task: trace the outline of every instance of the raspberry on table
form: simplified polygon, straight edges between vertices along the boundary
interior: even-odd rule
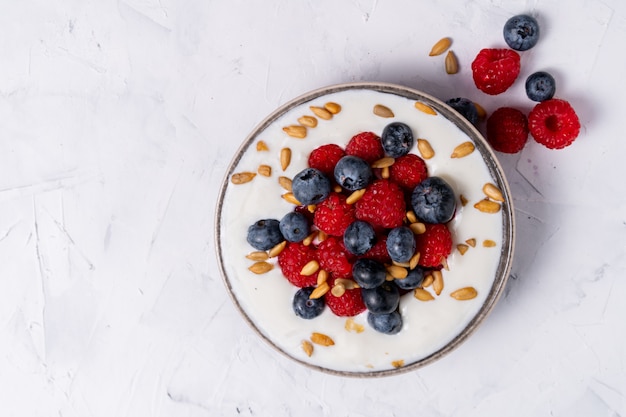
[[[442,264],[442,260],[445,260],[451,252],[453,244],[451,234],[448,228],[445,224],[426,224],[426,229],[424,233],[416,236],[416,252],[420,252],[419,265],[425,267],[438,267]]]
[[[351,138],[346,146],[345,153],[348,155],[356,156],[363,159],[371,164],[373,162],[384,157],[384,152],[381,141],[379,136],[372,132],[361,132]]]
[[[402,225],[406,211],[406,207],[404,194],[400,186],[393,182],[385,179],[378,179],[368,186],[362,198],[355,203],[356,207],[356,215],[357,219],[367,221],[375,227],[392,228]]]
[[[485,48],[480,51],[471,64],[473,79],[477,88],[489,95],[496,95],[504,92],[514,83],[520,72],[520,55],[515,51],[511,49],[505,49]]]
[[[411,191],[422,181],[428,177],[428,173],[426,164],[424,160],[416,154],[411,153],[400,157],[395,160],[394,164],[389,167],[390,173],[390,180],[396,183],[406,190]]]
[[[339,297],[335,296],[330,291],[325,294],[325,301],[330,310],[336,315],[342,317],[350,317],[355,316],[365,311],[366,308],[361,295],[361,288],[356,288],[354,289],[348,289]],[[335,277],[329,279],[329,284],[331,288],[334,286]]]
[[[528,121],[526,115],[517,109],[509,107],[501,107],[492,113],[487,120],[486,130],[487,134],[487,140],[495,151],[512,154],[521,151],[527,142],[529,132],[528,125]]]
[[[314,215],[314,223],[317,228],[329,235],[336,236],[342,236],[347,228],[356,218],[354,205],[351,205],[346,202],[346,196],[335,192],[332,192],[327,199],[317,205]]]
[[[287,279],[291,283],[297,287],[301,288],[315,286],[317,282],[317,272],[309,276],[301,275],[300,272],[305,265],[312,260],[316,260],[316,251],[314,247],[305,245],[298,242],[289,242],[283,250],[278,256],[278,264],[283,274]]]
[[[528,118],[529,130],[534,139],[539,143],[550,149],[561,149],[570,145],[578,137],[581,125],[578,117],[575,111],[568,101],[560,99],[551,99],[538,103],[531,111]]]
[[[336,278],[352,278],[352,263],[357,258],[346,249],[342,239],[337,237],[330,236],[318,244],[316,255],[321,268],[325,270]]]
[[[335,166],[340,159],[345,156],[345,152],[339,145],[333,144],[325,144],[313,150],[310,154],[308,160],[309,167],[317,169],[328,176],[329,178],[333,178],[333,174]]]

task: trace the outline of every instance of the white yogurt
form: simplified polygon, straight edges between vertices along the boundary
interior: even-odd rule
[[[238,185],[228,184],[224,196],[220,229],[223,266],[234,295],[241,308],[261,333],[282,351],[300,361],[334,371],[368,372],[394,369],[393,361],[402,361],[407,365],[427,357],[443,347],[460,333],[476,315],[492,287],[501,255],[503,222],[502,213],[488,214],[479,211],[472,206],[485,197],[481,189],[485,183],[494,181],[479,151],[460,159],[449,158],[454,148],[470,138],[445,117],[425,114],[414,107],[415,100],[370,90],[347,90],[314,99],[290,110],[260,133],[243,154],[232,172],[255,171],[261,163],[272,167],[272,177],[256,176],[252,182]],[[275,260],[270,260],[276,267],[268,273],[256,276],[247,269],[253,263],[244,256],[254,250],[246,241],[247,228],[259,219],[272,218],[279,219],[294,207],[280,197],[285,191],[278,184],[277,178],[283,175],[291,178],[306,167],[309,153],[322,144],[335,143],[343,147],[352,136],[360,132],[371,131],[380,135],[386,125],[393,121],[404,122],[411,127],[416,138],[428,139],[436,155],[427,161],[429,174],[443,177],[454,189],[457,197],[463,195],[469,202],[464,206],[458,203],[455,218],[448,224],[454,240],[453,251],[448,260],[449,270],[443,270],[445,289],[434,301],[424,302],[417,300],[411,292],[401,297],[400,308],[404,323],[401,332],[395,335],[386,335],[373,330],[367,323],[367,311],[353,319],[366,329],[360,333],[345,330],[346,318],[337,317],[328,308],[317,318],[310,320],[301,319],[294,314],[291,305],[293,296],[297,289],[284,278]],[[343,109],[330,120],[318,119],[317,127],[308,129],[306,139],[294,139],[282,131],[283,126],[295,124],[301,115],[313,115],[308,106],[322,106],[330,101],[340,104]],[[300,345],[313,332],[321,332],[331,337],[336,345],[328,347],[317,346],[309,358]],[[465,286],[475,287],[479,294],[474,300],[458,301],[450,296],[451,292]],[[293,154],[290,166],[283,173],[279,161],[280,149],[289,147]],[[372,113],[375,104],[385,105],[395,113],[394,118],[382,118]],[[461,256],[455,246],[471,238],[476,239],[476,245]],[[268,144],[270,151],[260,152],[256,150],[256,144],[260,139]],[[484,239],[495,241],[496,247],[482,247]],[[415,146],[412,152],[420,155]]]

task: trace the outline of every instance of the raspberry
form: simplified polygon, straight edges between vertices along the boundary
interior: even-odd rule
[[[333,192],[329,196],[326,200],[318,204],[314,214],[314,223],[317,228],[332,236],[342,236],[347,228],[355,219],[355,210],[354,205],[346,204],[346,196]]]
[[[316,260],[316,250],[311,246],[306,246],[301,243],[289,242],[283,250],[278,256],[278,263],[283,274],[289,282],[298,287],[302,288],[316,285],[317,281],[317,273],[309,276],[300,275],[300,272],[305,264],[312,260]]]
[[[426,224],[426,231],[422,234],[416,236],[416,252],[420,253],[419,265],[425,267],[437,267],[441,265],[443,260],[450,254],[452,247],[452,238],[450,232],[445,224]]]
[[[351,278],[352,274],[352,263],[355,258],[353,255],[348,252],[343,243],[342,239],[330,236],[320,243],[317,248],[317,257],[321,268],[332,274],[336,278]]]
[[[381,179],[375,181],[368,186],[363,196],[355,203],[356,207],[356,215],[357,219],[367,221],[375,227],[392,228],[397,227],[403,224],[403,220],[406,213],[406,207],[403,192],[399,185],[385,179]]]
[[[344,292],[344,294],[339,297],[334,296],[330,291],[324,295],[326,304],[335,315],[342,317],[348,317],[355,316],[366,310],[366,308],[361,296],[361,291],[360,287],[355,289],[349,289]],[[335,278],[331,278],[329,281],[329,286],[333,287]]]
[[[357,156],[371,164],[373,162],[384,157],[384,151],[379,136],[372,132],[362,132],[352,137],[346,146],[345,153],[349,155]]]
[[[339,160],[345,155],[345,151],[339,146],[335,144],[326,144],[314,149],[310,154],[308,160],[309,167],[317,169],[331,178],[333,178],[334,167]]]
[[[496,151],[513,154],[522,150],[526,143],[528,138],[528,121],[525,115],[519,110],[508,107],[501,107],[491,114],[487,121],[487,140]]]
[[[477,88],[486,93],[492,95],[497,95],[507,90],[514,82],[520,72],[520,55],[516,52],[510,49],[482,49],[475,58],[471,65],[474,81]]]
[[[567,101],[559,99],[550,99],[537,104],[531,111],[528,118],[530,133],[536,141],[550,149],[561,149],[570,145],[577,137],[581,128],[578,116],[573,108]]]
[[[423,159],[415,154],[408,154],[396,159],[394,163],[390,168],[390,180],[396,183],[406,190],[411,191],[422,181],[428,177],[427,167]]]

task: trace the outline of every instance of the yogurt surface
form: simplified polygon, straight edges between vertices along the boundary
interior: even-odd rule
[[[430,115],[415,108],[415,100],[393,94],[366,89],[347,89],[312,99],[291,109],[269,124],[245,145],[229,173],[256,172],[259,165],[271,166],[271,176],[256,175],[252,181],[244,184],[225,183],[219,215],[219,249],[227,284],[240,309],[262,335],[285,354],[299,361],[330,371],[356,373],[375,373],[409,365],[435,354],[461,333],[480,311],[494,284],[504,251],[503,209],[496,213],[484,213],[473,207],[475,203],[485,198],[482,188],[485,183],[496,183],[480,152],[476,151],[463,158],[450,158],[455,147],[472,139],[442,114]],[[453,249],[447,261],[448,269],[443,269],[444,289],[438,296],[429,288],[436,300],[426,302],[415,299],[412,291],[402,296],[399,307],[403,318],[403,328],[397,335],[385,335],[374,330],[367,324],[367,311],[351,319],[365,329],[358,333],[346,329],[346,318],[335,316],[327,307],[319,317],[309,320],[298,318],[292,310],[292,299],[297,289],[283,276],[275,258],[268,260],[275,268],[260,276],[247,270],[253,262],[244,256],[255,250],[246,242],[247,228],[259,219],[274,218],[279,220],[295,207],[280,197],[286,192],[278,183],[279,175],[291,178],[306,167],[309,153],[320,145],[334,143],[344,147],[353,135],[369,130],[380,136],[385,126],[394,121],[403,122],[410,126],[416,139],[428,139],[436,155],[426,160],[429,176],[438,175],[451,184],[457,198],[457,209],[454,219],[448,225],[453,237]],[[328,102],[338,103],[342,109],[329,120],[319,119],[316,128],[308,128],[306,138],[298,139],[285,134],[283,127],[298,124],[297,119],[304,115],[314,116],[309,106],[323,107]],[[302,348],[302,340],[308,340],[313,332],[323,333],[334,340],[334,346],[314,346],[314,353],[309,357]],[[466,286],[474,287],[478,294],[475,299],[460,301],[450,296],[451,292]],[[280,150],[289,147],[292,152],[291,164],[283,172],[280,162]],[[384,105],[393,111],[395,117],[387,118],[374,115],[374,105]],[[476,245],[462,255],[455,246],[464,243],[469,239],[475,239]],[[257,151],[258,141],[266,142],[269,150]],[[484,240],[495,241],[495,246],[483,247]],[[410,152],[421,155],[415,145]],[[460,195],[468,202],[461,205]]]

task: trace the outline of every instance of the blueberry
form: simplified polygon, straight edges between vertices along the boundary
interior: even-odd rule
[[[414,254],[416,245],[414,234],[412,230],[405,226],[401,226],[393,229],[388,233],[386,244],[387,250],[390,257],[393,261],[403,263],[408,262]]]
[[[293,211],[286,214],[280,221],[280,231],[286,240],[292,242],[300,242],[309,235],[309,222],[306,216],[302,213]]]
[[[334,171],[334,176],[337,183],[344,188],[350,191],[355,191],[366,187],[373,180],[373,173],[369,164],[361,158],[351,155],[346,155],[339,160],[336,165]]]
[[[525,85],[526,93],[529,99],[538,102],[540,102],[552,99],[555,93],[556,86],[555,81],[551,74],[543,71],[532,73],[527,79]]]
[[[325,305],[324,297],[313,299],[309,298],[315,287],[304,287],[306,288],[301,288],[295,293],[292,304],[293,309],[296,315],[305,319],[311,319],[320,315],[324,309]]]
[[[511,17],[504,25],[503,33],[504,39],[508,46],[513,49],[519,51],[524,51],[534,47],[539,38],[540,31],[537,21],[531,16],[522,14]]]
[[[454,109],[474,125],[476,125],[478,121],[478,113],[475,105],[472,101],[461,97],[453,98],[446,101],[446,105],[447,104]]]
[[[317,204],[326,199],[331,191],[331,184],[329,179],[320,171],[314,168],[306,168],[300,172],[293,178],[292,185],[292,192],[297,200],[304,205]]]
[[[368,289],[375,288],[384,283],[386,279],[386,269],[383,264],[375,260],[364,258],[362,258],[355,261],[352,266],[352,275],[354,280],[358,283],[360,287]]]
[[[397,309],[400,297],[398,287],[391,282],[385,281],[380,286],[373,288],[362,288],[361,291],[362,298],[365,305],[369,312],[376,314],[387,314]]]
[[[412,290],[418,287],[422,284],[424,277],[424,272],[422,268],[417,267],[408,271],[408,275],[404,278],[400,279],[396,279],[393,281],[400,289],[405,290]]]
[[[396,158],[408,154],[414,143],[414,138],[410,127],[404,123],[398,122],[394,122],[387,125],[382,132],[381,141],[384,150],[387,155],[391,157]]]
[[[257,250],[261,250],[263,251],[268,250],[284,240],[284,238],[280,230],[279,221],[275,219],[264,219],[256,222],[248,228],[247,239],[248,243]]]
[[[411,196],[411,203],[414,211],[418,219],[426,223],[445,223],[451,220],[455,213],[456,205],[454,192],[448,183],[441,178],[436,176],[432,176],[419,183],[415,188]]]
[[[343,240],[346,249],[351,253],[355,255],[363,255],[373,247],[376,241],[376,235],[374,229],[368,222],[360,220],[356,220],[347,227],[344,233]]]
[[[401,314],[397,311],[392,311],[391,313],[385,314],[378,314],[368,313],[367,320],[369,325],[375,330],[382,333],[390,335],[397,334],[402,328],[403,323]]]

